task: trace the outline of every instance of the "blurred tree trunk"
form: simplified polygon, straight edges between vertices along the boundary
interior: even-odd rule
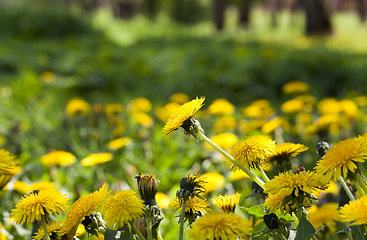
[[[133,17],[136,14],[137,10],[137,2],[133,0],[117,0],[114,5],[114,11],[116,16],[125,19],[129,19]]]
[[[250,13],[252,2],[252,0],[242,0],[239,7],[239,22],[240,26],[246,29],[249,27],[250,21]]]
[[[362,22],[365,22],[366,21],[367,13],[366,15],[367,7],[366,0],[356,0],[356,6],[359,17]]]
[[[224,28],[224,19],[226,4],[226,0],[214,0],[213,9],[214,7],[214,22],[217,30],[220,31]]]
[[[282,0],[270,0],[268,4],[269,4],[271,15],[271,26],[272,28],[276,28],[278,26],[277,17],[277,13],[282,9],[283,5]]]
[[[330,19],[327,12],[324,0],[301,0],[303,8],[304,8],[306,15],[306,34],[309,35],[326,35],[331,34],[332,30]]]

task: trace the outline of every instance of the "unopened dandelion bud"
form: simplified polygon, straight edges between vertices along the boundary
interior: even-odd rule
[[[321,141],[318,143],[317,144],[316,150],[319,156],[323,157],[329,149],[330,147],[328,143],[323,141]]]
[[[158,186],[159,180],[156,179],[154,174],[144,176],[144,174],[139,173],[135,178],[137,179],[138,189],[141,196],[146,206],[147,205],[152,206],[157,205],[157,202],[155,197],[157,192],[158,192]]]
[[[272,213],[265,215],[263,217],[264,222],[269,229],[277,229],[279,226],[279,220],[276,214]]]

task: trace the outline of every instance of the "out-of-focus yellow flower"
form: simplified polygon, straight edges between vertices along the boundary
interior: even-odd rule
[[[150,101],[148,99],[141,97],[140,97],[132,100],[127,106],[127,112],[131,113],[132,114],[138,112],[148,112],[152,109],[152,105]]]
[[[304,109],[305,105],[303,100],[296,98],[297,99],[292,99],[285,102],[281,105],[281,108],[283,112],[288,113],[293,113],[300,112]]]
[[[230,179],[233,180],[240,180],[244,178],[249,178],[249,176],[243,171],[239,169],[235,171],[231,171],[230,175]]]
[[[81,164],[84,166],[91,166],[101,164],[109,161],[113,159],[113,154],[111,153],[95,153],[97,154],[92,154],[81,160]]]
[[[69,101],[66,106],[65,111],[67,114],[73,116],[78,115],[82,115],[86,114],[90,112],[90,107],[89,103],[79,98],[74,98]]]
[[[41,75],[43,82],[44,82],[49,84],[54,82],[56,78],[56,75],[53,73],[49,71],[46,71],[41,74]]]
[[[300,81],[295,80],[297,81],[292,81],[285,84],[282,88],[283,93],[288,94],[304,93],[309,91],[310,88],[308,84]]]
[[[243,110],[243,114],[248,117],[250,117],[257,118],[262,116],[262,110],[260,106],[255,105],[251,105],[247,107]]]
[[[317,106],[319,112],[323,115],[339,113],[341,111],[339,102],[334,98],[327,98],[320,101]]]
[[[6,87],[1,87],[0,90],[0,97],[8,97],[12,95],[12,88],[9,86],[4,86]]]
[[[221,148],[223,149],[227,149],[231,147],[236,143],[238,142],[238,138],[235,134],[231,133],[221,133],[217,135],[216,135],[210,139]],[[205,148],[209,150],[214,150],[214,148],[207,143],[205,143]]]
[[[324,115],[317,119],[314,125],[309,126],[306,130],[308,133],[313,134],[317,134],[322,135],[329,132],[333,133],[337,133],[339,130],[339,115],[329,114],[328,115]]]
[[[265,99],[260,99],[253,102],[247,107],[243,109],[243,112],[244,116],[248,117],[257,118],[262,118],[266,117],[272,113],[273,111],[273,109],[271,108],[269,100]]]
[[[155,109],[155,113],[156,115],[161,121],[166,122],[167,120],[173,112],[177,110],[180,106],[180,104],[175,102],[169,102],[171,103],[167,103],[162,109],[162,107],[158,107]]]
[[[133,114],[133,117],[134,121],[135,121],[142,125],[143,127],[148,128],[152,126],[153,126],[153,119],[147,114],[143,112],[137,112]]]
[[[123,105],[119,103],[110,103],[105,105],[104,110],[106,115],[114,115],[122,111],[123,109]]]
[[[187,94],[181,93],[175,93],[177,94],[173,94],[170,98],[171,101],[174,102],[181,104],[183,104],[189,101],[190,100],[189,96],[185,95]]]
[[[115,125],[115,127],[112,131],[112,133],[114,137],[118,137],[122,135],[125,131],[126,129],[126,125],[125,121],[121,118],[120,117],[116,117],[114,121]]]
[[[6,186],[13,176],[21,170],[19,166],[19,160],[13,155],[10,152],[3,149],[0,149],[0,190]]]
[[[201,176],[206,182],[204,183],[205,193],[208,193],[213,191],[224,186],[225,182],[224,176],[216,172],[207,172],[209,173],[205,173]]]
[[[132,139],[128,137],[123,137],[125,138],[120,138],[112,140],[107,144],[108,149],[111,150],[116,150],[121,148],[127,145],[130,145],[132,143]]]
[[[6,143],[6,139],[2,136],[0,134],[0,147],[4,145]]]
[[[29,186],[24,182],[19,180],[18,180],[13,183],[12,182],[8,183],[6,187],[4,188],[8,190],[13,190],[18,192],[24,194],[30,191],[31,191]]]
[[[213,127],[213,131],[216,132],[220,132],[228,130],[232,131],[236,129],[237,125],[237,119],[234,117],[230,115],[225,115],[227,116],[223,116],[216,119],[214,124]]]
[[[42,182],[37,182],[32,184],[29,188],[29,191],[40,190],[56,190],[56,188],[54,184],[54,183],[46,181],[40,181]]]
[[[208,107],[208,111],[212,114],[231,114],[234,112],[235,108],[229,101],[223,98],[219,99],[214,100],[212,104]]]
[[[54,166],[59,165],[64,166],[68,166],[72,164],[76,161],[76,157],[72,154],[68,152],[60,150],[58,150],[49,153],[43,156],[41,161],[43,165],[48,166]]]
[[[157,192],[155,196],[159,206],[161,207],[159,208],[165,209],[169,207],[170,199],[166,194],[161,192]]]
[[[323,197],[325,195],[329,193],[330,193],[336,196],[337,194],[338,196],[339,190],[337,185],[332,179],[329,183],[328,189],[327,187],[325,190],[317,190],[312,193],[319,199]]]
[[[354,100],[357,104],[357,105],[362,107],[363,106],[367,106],[367,96],[365,95],[363,96],[361,96],[354,98]]]
[[[262,126],[261,130],[264,134],[268,134],[274,131],[276,128],[281,126],[283,122],[283,119],[278,117],[275,117],[275,118],[268,122]]]
[[[317,205],[312,206],[308,211],[309,215],[309,220],[315,229],[319,229],[325,226],[328,228],[328,232],[331,236],[335,234],[336,228],[336,224],[340,219],[338,210],[338,204],[336,203],[329,203],[323,205],[319,207],[317,207]]]
[[[357,119],[359,112],[359,110],[356,104],[356,103],[351,100],[346,99],[339,102],[339,103],[341,110],[346,116],[349,120],[356,119]]]

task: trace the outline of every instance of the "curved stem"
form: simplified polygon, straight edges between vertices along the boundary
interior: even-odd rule
[[[41,219],[42,225],[44,230],[44,234],[45,240],[50,240],[50,239],[47,228],[46,223],[45,216],[43,215],[42,214]]]
[[[352,180],[354,181],[352,181],[357,190],[361,196],[365,196],[366,195],[364,191],[364,189],[363,191],[359,183],[359,182]]]
[[[183,240],[183,235],[184,223],[185,213],[186,201],[188,200],[184,199],[183,199],[180,218],[180,223],[179,234],[179,238],[177,239],[182,240]]]
[[[270,181],[270,180],[267,175],[263,169],[259,164],[257,167],[257,168],[259,171],[261,175],[264,179],[266,182]]]
[[[341,175],[340,177],[340,181],[349,198],[350,200],[355,201],[355,199],[353,195],[348,187],[345,182],[345,181]]]
[[[197,135],[207,142],[209,144],[215,149],[228,159],[231,162],[246,173],[247,175],[261,187],[264,188],[264,184],[266,184],[252,172],[243,166],[230,155],[228,153],[218,146],[201,132],[202,131],[197,131]]]
[[[356,176],[357,180],[358,184],[359,182],[360,188],[361,186],[364,191],[366,195],[367,193],[367,188],[366,184],[360,175],[357,174],[357,178]]]
[[[130,226],[138,236],[140,240],[145,240],[145,238],[139,230],[135,225],[134,223],[130,222],[129,223]]]

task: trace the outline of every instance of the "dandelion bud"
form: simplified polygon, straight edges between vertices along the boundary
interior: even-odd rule
[[[137,179],[138,189],[143,200],[145,204],[150,206],[157,205],[157,200],[156,202],[155,196],[158,191],[158,184],[159,180],[156,179],[154,174],[144,176],[144,174],[139,173],[135,178]]]
[[[265,215],[263,217],[264,222],[269,229],[277,229],[279,226],[279,220],[276,214],[272,213]]]
[[[330,147],[328,143],[323,141],[319,141],[321,142],[317,143],[317,150],[316,150],[319,156],[323,157],[329,149]]]
[[[145,218],[141,218],[137,220],[135,220],[135,225],[140,232],[144,237],[147,237],[147,230],[146,223],[144,219]]]
[[[202,177],[197,173],[193,175],[190,173],[189,175],[181,179],[180,186],[180,191],[179,197],[181,198],[186,196],[187,198],[189,195],[193,196],[197,195],[197,194],[205,192],[205,183],[207,183],[208,182],[204,181]]]

